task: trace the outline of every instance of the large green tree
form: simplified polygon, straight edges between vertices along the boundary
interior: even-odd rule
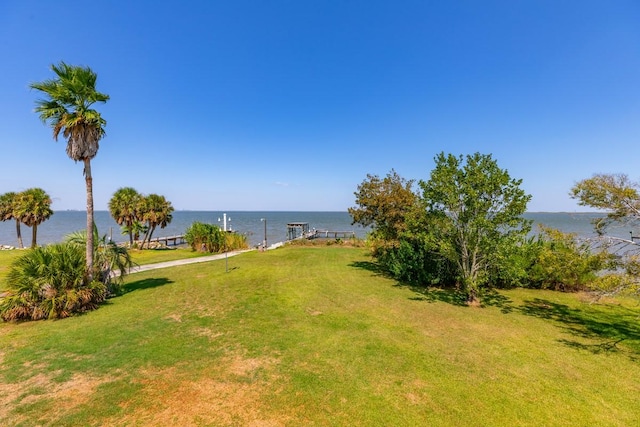
[[[15,217],[24,224],[32,228],[32,237],[31,248],[37,247],[37,233],[38,225],[50,218],[54,213],[51,207],[52,200],[48,194],[41,188],[31,188],[17,194],[14,212]]]
[[[15,220],[16,228],[16,233],[19,247],[23,249],[23,242],[21,234],[21,224],[20,219],[15,216],[15,210],[16,198],[17,194],[14,192],[8,192],[0,195],[0,221],[4,221]]]
[[[91,161],[98,153],[99,142],[105,135],[106,120],[92,107],[96,103],[103,103],[109,100],[109,96],[100,92],[96,88],[97,74],[88,67],[70,65],[62,62],[50,66],[56,77],[40,82],[31,84],[30,87],[42,93],[44,99],[37,100],[35,109],[43,122],[51,126],[53,133],[53,137],[56,141],[61,133],[67,141],[66,153],[73,161],[83,161],[86,191],[87,225],[86,260],[87,276],[90,281],[93,277],[93,262],[94,252],[93,235],[94,215]]]
[[[479,291],[488,281],[488,271],[496,261],[494,255],[499,253],[502,245],[511,244],[520,237],[524,237],[530,230],[530,223],[523,218],[527,204],[531,197],[520,188],[521,180],[512,179],[506,170],[501,169],[491,155],[477,153],[464,157],[441,153],[435,157],[435,166],[428,181],[419,181],[419,185],[422,190],[421,202],[424,207],[426,223],[429,228],[428,232],[437,244],[439,254],[455,265],[459,281],[466,293],[468,304],[476,304],[479,300]]]
[[[141,218],[146,224],[148,230],[142,243],[142,248],[144,248],[145,242],[149,243],[155,230],[158,226],[162,229],[166,227],[172,220],[172,214],[174,209],[171,203],[163,196],[155,194],[151,194],[143,198],[141,205]]]
[[[131,187],[118,188],[108,203],[108,208],[111,215],[118,225],[122,226],[125,231],[129,234],[130,245],[133,245],[134,237],[134,227],[135,223],[142,220],[141,215],[141,207],[144,197],[138,191]]]
[[[406,228],[406,215],[415,203],[417,196],[412,189],[414,181],[403,179],[393,168],[384,178],[374,175],[368,174],[366,179],[359,186],[355,193],[357,206],[347,209],[355,224],[359,224],[365,227],[372,227],[375,237],[390,241],[397,240],[399,236]]]

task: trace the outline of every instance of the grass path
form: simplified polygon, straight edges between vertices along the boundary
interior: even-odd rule
[[[518,289],[494,294],[483,309],[465,307],[449,292],[410,289],[379,275],[363,250],[336,247],[284,248],[264,253],[250,252],[228,259],[229,272],[225,273],[225,260],[140,272],[126,278],[126,293],[93,313],[65,320],[0,325],[0,425],[84,425],[373,426],[487,426],[630,426],[640,421],[640,346],[639,307],[632,302],[616,301],[607,305],[591,305],[580,300],[580,295]]]

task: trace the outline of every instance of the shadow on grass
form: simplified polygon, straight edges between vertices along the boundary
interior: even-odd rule
[[[146,279],[130,282],[122,286],[121,290],[121,294],[124,294],[139,290],[149,289],[158,287],[173,283],[172,281],[166,278],[150,278]]]
[[[386,270],[385,270],[377,263],[369,261],[356,261],[350,264],[351,267],[357,268],[369,271],[376,275],[390,278],[390,276]]]
[[[417,295],[410,298],[410,300],[432,302],[442,302],[457,306],[467,306],[467,298],[465,294],[458,289],[451,287],[437,287],[401,282],[396,282],[395,286],[409,289]],[[511,300],[503,295],[493,290],[485,291],[481,297],[481,303],[482,307],[489,306],[499,307],[503,313],[508,313],[512,311]],[[393,279],[393,277],[376,262],[366,261],[356,261],[349,265],[355,268],[358,268],[372,272],[375,275]]]
[[[582,341],[567,339],[560,339],[559,342],[574,348],[588,351],[595,354],[609,352],[626,352],[634,360],[640,360],[640,325],[637,312],[623,307],[607,306],[607,311],[599,310],[597,306],[588,305],[584,308],[573,308],[566,305],[539,298],[524,302],[524,305],[517,309],[523,314],[557,322],[562,329],[574,336],[594,343],[586,343]],[[619,347],[619,343],[626,344],[625,348]]]

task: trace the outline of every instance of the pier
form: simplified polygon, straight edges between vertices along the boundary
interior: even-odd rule
[[[185,238],[184,240],[184,235],[173,235],[175,236],[161,237],[153,238],[148,242],[151,243],[163,243],[167,246],[176,246],[181,245],[186,243]]]
[[[338,231],[328,230],[310,229],[308,223],[304,222],[293,222],[287,224],[288,235],[288,240],[303,239],[328,238],[332,237],[336,239],[339,238],[355,238],[356,236],[355,231]]]

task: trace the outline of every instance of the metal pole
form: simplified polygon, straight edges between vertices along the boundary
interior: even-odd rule
[[[262,220],[264,223],[264,236],[263,247],[265,251],[267,247],[267,222],[266,218],[261,218],[261,222]]]

